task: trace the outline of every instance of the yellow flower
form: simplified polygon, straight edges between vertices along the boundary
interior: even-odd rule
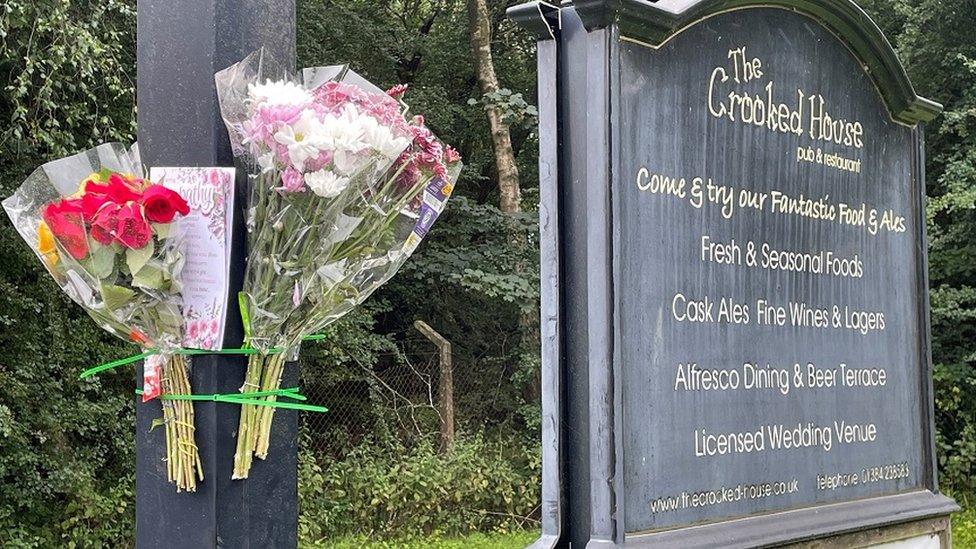
[[[73,199],[82,197],[85,193],[85,188],[89,182],[100,183],[99,174],[93,172],[87,177],[83,179],[80,183],[78,188],[76,192],[68,197],[69,199]]]
[[[48,267],[52,269],[58,264],[59,258],[53,234],[47,224],[42,220],[38,227],[38,249]]]

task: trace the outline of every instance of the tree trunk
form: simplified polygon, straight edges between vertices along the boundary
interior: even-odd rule
[[[503,120],[500,110],[495,106],[488,106],[486,110],[489,121],[500,196],[500,208],[503,212],[515,213],[520,211],[520,193],[519,178],[508,126]],[[499,86],[493,63],[491,49],[490,22],[487,9],[486,0],[467,0],[467,8],[469,23],[469,35],[479,87],[482,94],[487,94],[498,90]]]
[[[486,109],[490,127],[500,197],[499,210],[508,213],[517,213],[521,211],[520,202],[521,197],[518,171],[508,126],[504,121],[498,106],[488,105]],[[499,86],[493,63],[491,48],[491,24],[485,0],[466,0],[469,24],[469,35],[478,83],[483,95],[499,90]],[[530,312],[519,314],[519,326],[521,333],[521,347],[537,353],[540,346],[538,307],[532,307]],[[540,372],[535,372],[530,383],[522,391],[527,402],[539,402],[541,395],[541,385]],[[523,234],[514,234],[512,246],[526,246],[527,242]],[[515,267],[518,274],[524,271],[524,265],[519,264]]]

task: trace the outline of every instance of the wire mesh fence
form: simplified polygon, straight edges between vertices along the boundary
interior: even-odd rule
[[[421,437],[438,437],[440,418],[438,397],[439,355],[436,347],[426,338],[407,334],[398,344],[398,351],[377,354],[375,363],[367,364],[357,361],[340,368],[331,368],[327,365],[302,368],[301,379],[302,391],[311,401],[327,406],[330,412],[322,414],[304,414],[302,418],[304,450],[321,460],[337,459],[369,437],[378,435],[391,436],[405,443],[411,443]]]

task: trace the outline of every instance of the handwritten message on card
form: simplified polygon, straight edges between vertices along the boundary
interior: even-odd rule
[[[191,207],[191,213],[183,221],[186,232],[186,263],[182,272],[183,286],[183,313],[185,324],[184,347],[211,350],[221,349],[225,324],[229,274],[229,267],[235,172],[234,168],[200,167],[153,167],[149,178],[180,193]]]

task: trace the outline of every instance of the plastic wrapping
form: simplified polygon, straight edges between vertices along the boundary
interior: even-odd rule
[[[232,148],[250,168],[247,232],[248,258],[241,301],[248,343],[257,349],[296,348],[302,337],[319,331],[358,304],[396,273],[426,234],[445,205],[461,167],[457,153],[440,143],[418,118],[405,118],[406,106],[344,66],[307,68],[299,76],[286,72],[259,50],[215,76],[221,112],[229,132]]]
[[[355,307],[397,272],[427,233],[445,205],[461,167],[458,153],[438,141],[418,117],[406,119],[406,105],[397,99],[406,88],[383,92],[345,66],[307,68],[298,76],[286,71],[259,50],[215,76],[221,112],[230,136],[232,149],[250,171],[246,220],[248,256],[240,302],[247,345],[261,350],[265,357],[252,355],[241,392],[274,391],[280,383],[285,354],[271,354],[272,349],[287,349],[293,358],[303,337],[316,333]],[[267,456],[273,408],[242,407],[233,478],[248,478],[252,454],[262,459]]]
[[[184,357],[173,353],[181,346],[183,330],[181,311],[181,273],[184,263],[183,231],[178,221],[190,210],[179,193],[145,179],[136,145],[130,150],[115,142],[40,166],[2,205],[15,227],[63,291],[107,331],[119,337],[160,353],[149,357],[144,366],[144,402],[163,394],[189,394],[188,366]],[[202,464],[194,441],[193,412],[190,402],[163,402],[162,407],[165,430],[168,479],[180,490],[195,491],[198,477],[202,481]]]
[[[14,226],[62,289],[104,329],[125,340],[162,351],[173,350],[180,346],[182,331],[180,308],[180,275],[183,264],[182,237],[174,207],[185,208],[185,202],[171,191],[142,179],[143,171],[136,146],[129,150],[116,143],[108,143],[73,156],[50,162],[35,170],[3,205]]]

